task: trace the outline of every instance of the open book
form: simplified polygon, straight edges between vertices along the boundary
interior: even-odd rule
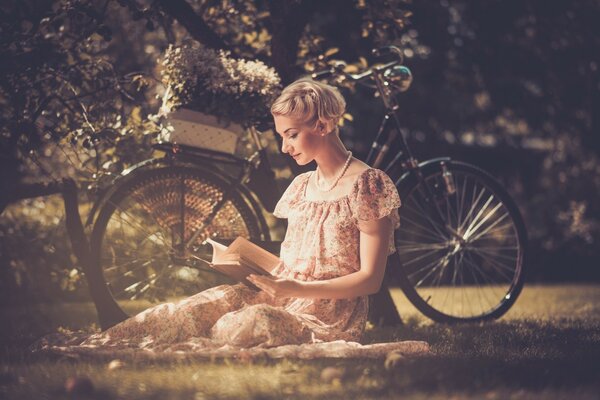
[[[246,279],[249,274],[263,275],[270,275],[272,270],[281,262],[280,258],[246,239],[240,236],[235,239],[228,247],[209,238],[205,241],[212,245],[213,251],[212,260],[209,264],[209,266],[228,276],[253,288],[257,287]]]

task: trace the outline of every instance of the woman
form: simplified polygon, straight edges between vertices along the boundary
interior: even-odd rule
[[[193,344],[194,349],[214,349],[224,346],[232,346],[240,348],[263,347],[342,340],[355,342],[360,340],[367,319],[368,295],[378,292],[383,279],[387,256],[394,251],[393,230],[400,224],[397,209],[400,205],[399,195],[389,177],[379,170],[370,168],[347,151],[339,137],[337,122],[346,109],[344,99],[334,87],[308,80],[299,80],[286,87],[271,108],[277,131],[283,138],[282,151],[293,157],[302,166],[314,160],[317,170],[297,175],[275,207],[274,216],[288,219],[288,228],[281,250],[282,263],[273,271],[273,277],[253,276],[249,278],[261,291],[256,291],[242,284],[217,286],[175,303],[162,304],[151,308],[101,333],[90,336],[81,344],[93,346],[109,346],[160,349],[181,349],[181,343]]]

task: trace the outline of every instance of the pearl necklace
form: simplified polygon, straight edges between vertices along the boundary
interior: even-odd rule
[[[330,187],[326,188],[324,188],[320,187],[319,168],[317,165],[316,172],[316,186],[319,191],[324,192],[328,192],[332,190],[338,183],[344,175],[346,172],[352,159],[352,152],[348,152],[348,158],[347,158],[343,167],[340,173],[331,185]]]

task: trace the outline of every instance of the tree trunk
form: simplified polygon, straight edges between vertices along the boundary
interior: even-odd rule
[[[85,233],[78,209],[77,187],[74,181],[70,179],[63,180],[63,195],[65,208],[67,232],[71,241],[72,249],[83,269],[91,296],[94,302],[96,308],[101,329],[104,330],[128,318],[128,317],[119,307],[111,295],[108,288],[105,284],[101,271],[91,268],[93,260],[92,260],[89,242]]]
[[[271,59],[273,67],[276,69],[282,79],[282,84],[287,85],[297,78],[299,70],[295,66],[297,59],[299,41],[313,11],[314,2],[300,2],[288,0],[269,0],[268,5],[271,16]]]

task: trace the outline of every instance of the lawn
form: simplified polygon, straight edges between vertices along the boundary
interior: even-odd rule
[[[156,361],[127,361],[120,368],[108,369],[109,362],[33,356],[23,350],[24,346],[42,333],[61,327],[73,329],[94,329],[94,314],[91,304],[42,305],[18,308],[1,308],[0,398],[21,399],[68,398],[63,388],[68,376],[83,375],[89,377],[95,388],[88,398],[101,399],[279,399],[283,398],[340,399],[356,398],[365,399],[530,399],[597,399],[600,391],[600,285],[528,285],[507,315],[495,322],[464,325],[446,325],[433,323],[421,315],[407,301],[400,290],[392,293],[405,324],[396,328],[374,328],[367,331],[365,342],[415,339],[429,341],[435,354],[430,356],[403,360],[393,368],[386,369],[383,361],[361,360],[262,360],[247,362],[233,360],[160,362]],[[338,377],[334,379],[321,376],[326,367],[334,367]]]

